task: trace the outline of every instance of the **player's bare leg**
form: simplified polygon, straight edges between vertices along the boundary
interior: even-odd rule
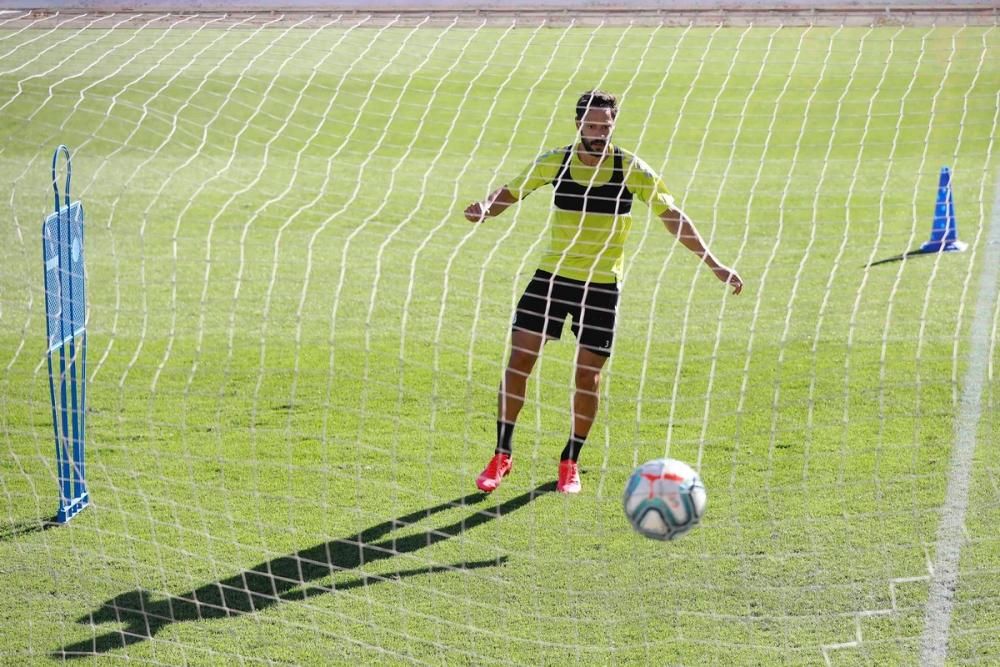
[[[573,401],[573,431],[575,435],[586,437],[596,417],[599,399],[598,391],[601,371],[608,360],[607,356],[600,355],[581,347],[578,352],[575,370],[575,381],[576,389]]]
[[[493,457],[476,481],[479,490],[492,493],[512,468],[512,453],[510,447],[510,434],[524,402],[527,382],[544,343],[544,337],[540,334],[524,331],[514,330],[512,334],[510,357],[498,393],[498,443]]]
[[[524,402],[527,382],[544,343],[543,335],[531,332],[515,330],[512,334],[510,357],[498,393],[498,421],[515,424]]]
[[[577,459],[579,450],[587,436],[596,416],[599,400],[600,373],[608,358],[581,347],[578,351],[575,369],[575,382],[576,388],[573,399],[573,432],[560,461],[557,491],[565,493],[578,493],[581,489]]]

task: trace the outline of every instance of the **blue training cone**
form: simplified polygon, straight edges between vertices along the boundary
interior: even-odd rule
[[[930,239],[921,246],[919,252],[924,253],[963,251],[967,249],[967,244],[957,240],[957,222],[954,207],[954,202],[949,169],[947,166],[941,168],[934,216]]]

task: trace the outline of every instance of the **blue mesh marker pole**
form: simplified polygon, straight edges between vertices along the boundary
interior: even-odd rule
[[[52,182],[55,195],[55,211],[45,219],[42,230],[47,334],[47,352],[59,488],[59,504],[56,516],[57,523],[65,523],[88,505],[89,499],[85,479],[86,351],[86,300],[83,240],[84,214],[81,201],[71,202],[70,189],[72,170],[70,153],[66,146],[60,145],[54,153],[52,164]],[[60,195],[57,182],[56,168],[60,151],[66,155],[66,177],[64,189],[64,205],[60,207]]]

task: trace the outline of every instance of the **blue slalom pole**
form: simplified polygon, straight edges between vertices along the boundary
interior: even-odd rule
[[[957,221],[955,213],[953,191],[951,183],[951,174],[948,166],[943,166],[940,173],[935,209],[930,239],[921,246],[919,252],[924,253],[964,251],[968,246],[964,243],[958,240],[957,229]]]

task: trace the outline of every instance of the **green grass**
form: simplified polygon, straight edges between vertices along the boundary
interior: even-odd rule
[[[0,240],[0,663],[46,662],[65,650],[154,664],[426,662],[433,663],[909,664],[916,663],[978,282],[982,252],[933,257],[863,270],[865,263],[918,246],[928,232],[939,166],[952,166],[961,236],[980,251],[991,212],[996,169],[997,31],[986,28],[603,28],[356,28],[237,30],[195,26],[104,31],[112,19],[84,31],[0,30],[0,200],[11,203]],[[600,417],[582,455],[584,492],[570,499],[549,492],[567,430],[573,339],[548,345],[517,428],[515,473],[490,498],[474,494],[473,479],[492,451],[495,398],[512,307],[541,251],[549,194],[540,191],[507,215],[472,231],[459,212],[544,149],[571,141],[574,95],[596,84],[624,95],[617,138],[659,170],[721,258],[738,266],[748,289],[733,298],[641,208],[635,218],[615,353],[605,374]],[[90,312],[88,474],[94,504],[65,528],[38,530],[56,505],[37,230],[51,203],[48,160],[58,142],[74,149],[74,195],[85,202]],[[998,661],[998,485],[996,365],[990,361],[948,657],[954,663]],[[667,454],[699,465],[710,494],[705,524],[675,543],[654,543],[629,531],[619,495],[634,464]]]

